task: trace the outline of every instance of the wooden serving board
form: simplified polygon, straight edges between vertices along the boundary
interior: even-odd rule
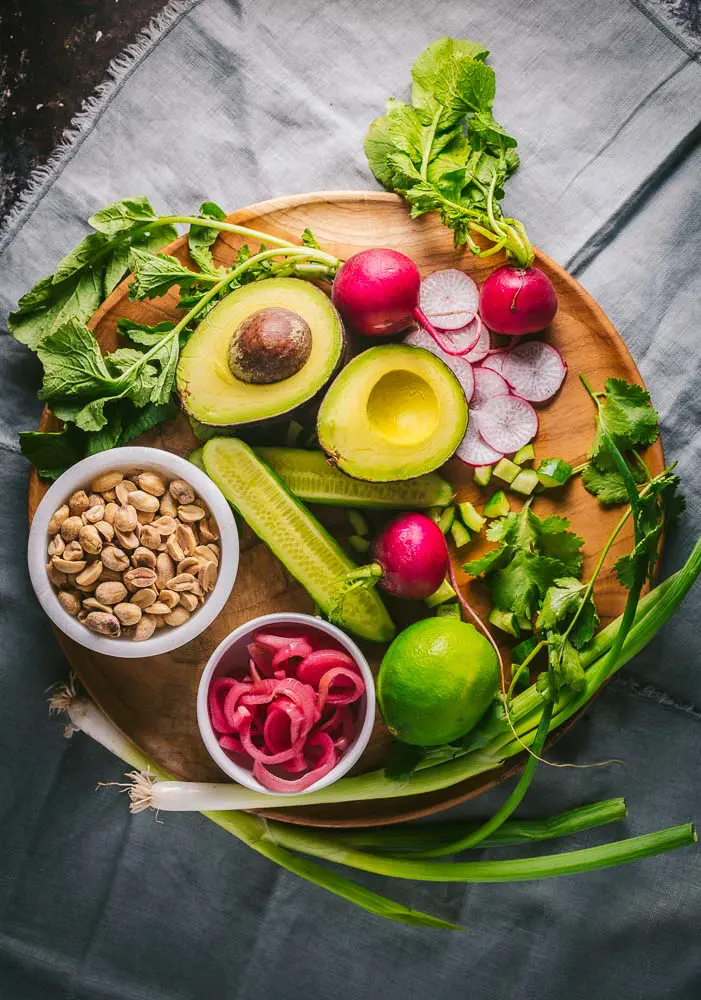
[[[195,703],[199,676],[212,650],[232,629],[256,616],[275,611],[311,611],[311,600],[273,555],[242,525],[242,551],[238,578],[227,606],[208,630],[193,642],[167,655],[144,659],[120,659],[94,654],[57,632],[58,640],[76,674],[100,706],[133,741],[170,772],[189,780],[222,780],[222,774],[207,753],[197,730]],[[402,201],[394,195],[378,192],[330,192],[275,199],[236,212],[227,220],[295,241],[308,226],[325,249],[343,258],[370,246],[389,246],[412,256],[424,273],[456,265],[469,272],[479,284],[496,265],[494,258],[482,261],[466,251],[454,251],[451,234],[434,214],[412,222]],[[577,376],[582,370],[597,389],[611,375],[642,383],[641,376],[616,330],[585,290],[546,255],[538,253],[536,262],[554,282],[560,307],[546,338],[563,354],[570,372],[554,401],[537,407],[541,423],[535,447],[539,457],[563,457],[575,466],[584,460],[594,432],[594,409]],[[517,759],[502,768],[435,793],[386,800],[268,811],[277,819],[306,825],[333,826],[380,825],[433,813],[482,793],[520,765]],[[537,498],[538,514],[564,513],[584,540],[586,577],[621,513],[602,509],[576,479],[566,488]],[[129,302],[126,280],[113,293],[89,322],[104,350],[117,347],[116,322],[120,316],[151,324],[179,317],[175,290],[158,300]],[[198,445],[183,414],[145,437],[142,442],[184,455]],[[621,613],[626,596],[609,570],[601,574],[595,591],[603,623]],[[458,499],[482,503],[484,499],[466,467],[454,459],[444,470],[456,487]],[[381,766],[390,738],[378,719],[373,739],[358,768],[363,771]],[[224,232],[213,248],[217,263],[231,266],[241,240]],[[316,507],[314,512],[341,537],[350,533],[342,512]],[[614,545],[608,565],[632,546],[633,532],[630,520]],[[30,520],[46,488],[33,470],[29,488]],[[469,597],[481,611],[490,606],[481,584],[471,582]],[[663,454],[659,441],[645,456],[654,474],[663,469]],[[406,602],[389,607],[399,626],[411,620],[412,609]],[[188,258],[184,237],[165,249],[185,262]],[[463,560],[479,556],[490,544],[482,541],[463,551]],[[41,430],[59,429],[56,419],[45,410]],[[381,658],[382,648],[365,646],[375,667]]]

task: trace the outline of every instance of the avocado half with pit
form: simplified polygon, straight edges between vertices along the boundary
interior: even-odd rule
[[[330,300],[317,286],[303,280],[288,278],[271,278],[239,288],[222,300],[201,322],[182,350],[177,373],[178,388],[186,411],[202,423],[222,427],[249,425],[290,416],[313,399],[335,374],[344,359],[345,339],[342,322]]]
[[[464,393],[457,379],[444,363],[424,349],[400,344],[374,347],[355,357],[333,382],[322,403],[318,417],[318,435],[320,443],[330,460],[344,472],[355,478],[379,482],[408,479],[437,469],[453,454],[463,437],[467,426],[468,412]]]

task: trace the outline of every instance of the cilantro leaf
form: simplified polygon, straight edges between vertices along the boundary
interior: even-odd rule
[[[506,545],[502,545],[489,551],[481,558],[467,562],[463,567],[464,571],[470,575],[476,577],[482,576],[493,570],[508,550]]]
[[[216,275],[217,269],[210,249],[220,234],[218,230],[208,227],[191,225],[188,236],[188,247],[191,258],[203,272]],[[214,202],[206,201],[200,207],[199,213],[201,217],[222,221],[227,217],[224,210]]]
[[[541,556],[529,554],[526,550],[518,550],[507,565],[495,571],[488,580],[495,606],[502,610],[514,612],[518,616],[524,616],[531,618],[535,612],[539,599],[562,571],[562,564],[556,560]]]
[[[599,625],[599,619],[592,597],[586,595],[586,586],[574,577],[557,578],[545,594],[535,627],[540,631],[568,631],[569,638],[577,650],[589,643]]]
[[[600,503],[607,505],[616,505],[628,502],[628,495],[624,481],[619,471],[615,468],[600,469],[591,461],[582,471],[582,481],[585,488],[589,493],[597,497]],[[631,473],[637,484],[641,483],[644,477],[640,469],[635,466],[631,466]]]
[[[569,530],[569,520],[558,516],[551,516],[539,521],[531,512],[530,517],[536,521],[537,547],[545,555],[557,560],[569,574],[576,575],[581,572],[583,561],[581,550],[584,540]]]
[[[655,442],[659,434],[659,416],[651,405],[649,393],[638,385],[630,384],[621,379],[609,378],[605,384],[606,396],[600,410],[600,418],[620,451],[627,451],[639,446],[647,446]],[[594,460],[602,451],[601,439],[597,436],[591,456]]]

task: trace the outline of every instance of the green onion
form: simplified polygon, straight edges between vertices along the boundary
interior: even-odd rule
[[[549,818],[530,820],[508,820],[496,830],[487,836],[477,845],[480,849],[498,847],[513,846],[567,836],[624,819],[627,814],[624,798],[615,798],[575,808]],[[391,851],[400,850],[423,851],[453,843],[457,838],[482,827],[483,823],[467,823],[457,820],[431,823],[405,824],[387,827],[341,830],[330,834],[348,845],[372,850]]]
[[[401,923],[438,929],[463,930],[460,926],[407,907],[371,891],[332,871],[291,853],[273,841],[267,833],[270,824],[252,815],[234,812],[203,814],[256,851],[294,874],[349,901],[375,915]],[[170,776],[138,749],[90,699],[79,696],[71,683],[50,698],[51,711],[65,711],[71,720],[66,735],[78,730],[83,731],[130,766],[166,779]]]

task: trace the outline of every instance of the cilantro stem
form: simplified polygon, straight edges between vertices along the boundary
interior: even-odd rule
[[[550,699],[543,706],[537,730],[530,748],[530,754],[516,786],[501,807],[492,817],[479,827],[448,843],[411,856],[416,857],[427,858],[440,857],[457,853],[474,847],[496,832],[514,812],[523,799],[534,776],[548,733],[553,710],[553,703]]]
[[[517,669],[514,673],[507,693],[507,699],[510,700],[512,695],[515,684],[520,676],[529,666],[531,662],[536,656],[547,644],[547,640],[541,640],[519,665]]]

